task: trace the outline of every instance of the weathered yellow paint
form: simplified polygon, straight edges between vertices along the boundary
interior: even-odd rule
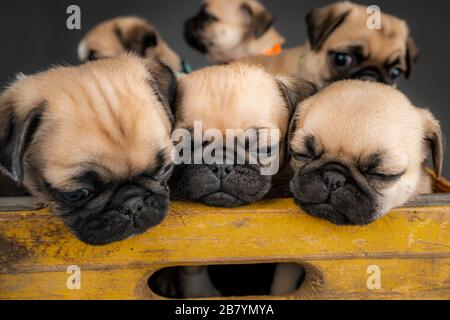
[[[170,214],[163,224],[137,237],[105,246],[88,246],[77,240],[66,228],[63,223],[46,209],[34,212],[0,212],[0,299],[151,299],[158,298],[147,286],[148,277],[158,269],[170,266],[216,264],[225,263],[298,262],[307,268],[307,277],[305,283],[295,295],[282,299],[345,299],[397,299],[401,298],[422,299],[450,299],[450,206],[433,206],[395,209],[392,213],[369,226],[361,227],[339,227],[325,221],[313,218],[305,214],[289,199],[261,203],[237,209],[218,209],[196,204],[174,202]],[[67,269],[69,265],[78,265],[82,271],[82,290],[66,289]],[[368,265],[378,265],[381,269],[381,289],[369,290],[366,285]]]

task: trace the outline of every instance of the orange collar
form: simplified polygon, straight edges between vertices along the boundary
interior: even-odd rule
[[[275,45],[275,46],[268,50],[263,53],[263,55],[268,56],[272,56],[280,54],[282,51],[282,47],[280,43],[279,43]]]

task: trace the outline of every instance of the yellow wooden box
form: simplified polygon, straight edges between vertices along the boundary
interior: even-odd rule
[[[0,200],[0,299],[156,299],[161,298],[149,289],[148,279],[156,271],[164,267],[213,264],[241,264],[275,262],[297,262],[306,268],[305,282],[295,294],[279,299],[450,299],[450,194],[435,194],[419,197],[414,203],[398,209],[371,225],[364,227],[339,227],[306,215],[289,199],[270,201],[235,209],[217,209],[195,204],[173,203],[168,217],[163,224],[137,237],[105,246],[88,246],[77,240],[66,228],[63,223],[46,209],[29,210],[37,205],[32,198],[4,198]],[[74,265],[81,269],[81,289],[67,289],[68,267]],[[371,270],[370,265],[380,269],[380,289],[368,288],[367,283]],[[450,184],[442,179],[435,182],[438,192],[450,192]]]

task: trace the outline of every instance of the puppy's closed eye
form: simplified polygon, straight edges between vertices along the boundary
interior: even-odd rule
[[[359,169],[362,173],[365,176],[369,179],[373,180],[377,180],[381,182],[394,182],[401,178],[405,174],[406,170],[395,172],[389,172],[390,170],[383,169],[383,154],[380,152],[378,152],[373,154],[364,160],[359,159]]]
[[[401,178],[404,174],[406,172],[402,172],[397,174],[389,174],[377,172],[367,172],[366,175],[369,179],[373,179],[385,182],[394,182]]]
[[[154,180],[166,180],[169,178],[173,171],[174,167],[173,163],[168,163],[170,164],[163,164],[157,168],[155,169],[151,169],[150,171],[143,174],[144,177],[153,179]]]
[[[72,180],[75,186],[69,189],[70,190],[55,187],[51,185],[48,181],[44,181],[45,186],[57,200],[74,206],[79,207],[87,203],[87,202],[109,186],[109,183],[103,181],[98,173],[94,171],[88,171],[73,178]]]
[[[62,199],[70,204],[80,204],[84,203],[88,200],[90,199],[93,194],[93,191],[92,191],[87,188],[83,188],[78,190],[66,192],[59,192],[60,198],[63,198]]]
[[[291,149],[291,153],[294,159],[298,161],[307,162],[314,160],[314,156],[313,156],[309,153],[295,152],[295,151]]]
[[[296,160],[299,161],[307,162],[320,159],[323,153],[323,150],[321,150],[315,138],[315,137],[310,135],[305,138],[304,143],[304,148],[301,150],[295,150],[291,149],[291,153]]]

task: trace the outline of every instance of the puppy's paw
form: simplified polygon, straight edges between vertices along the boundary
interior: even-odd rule
[[[180,286],[183,298],[201,298],[222,297],[221,293],[215,288],[210,279],[208,272],[207,267],[185,267],[180,269]]]

